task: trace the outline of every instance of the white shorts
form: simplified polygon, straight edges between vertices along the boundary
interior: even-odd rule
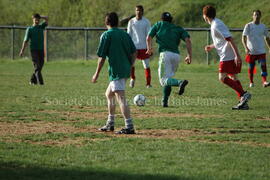
[[[180,56],[179,54],[167,51],[160,53],[159,62],[159,66],[158,70],[159,76],[159,80],[161,85],[164,86],[168,78],[172,78],[175,74],[178,68],[178,67],[180,60]]]
[[[125,90],[126,80],[127,80],[126,78],[122,78],[122,79],[110,81],[109,86],[112,92],[123,90],[123,91]]]

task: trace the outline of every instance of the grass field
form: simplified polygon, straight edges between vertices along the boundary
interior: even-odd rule
[[[46,63],[43,71],[45,86],[30,86],[28,82],[32,69],[31,60],[0,60],[0,67],[0,171],[0,179],[6,180],[11,179],[101,179],[118,180],[122,179],[159,180],[163,179],[202,180],[239,180],[270,179],[270,88],[262,88],[259,73],[255,78],[255,88],[249,89],[253,96],[249,104],[251,109],[247,111],[232,111],[231,107],[237,103],[236,94],[217,80],[217,65],[185,65],[181,63],[179,70],[175,76],[180,79],[188,79],[190,82],[184,95],[180,97],[176,95],[176,88],[173,92],[169,108],[162,108],[160,104],[161,90],[157,76],[157,60],[151,62],[152,68],[153,88],[145,89],[144,75],[141,63],[137,61],[137,80],[135,89],[127,88],[127,93],[136,129],[137,135],[115,135],[111,133],[100,133],[96,129],[104,124],[107,116],[106,103],[104,93],[108,83],[108,75],[105,67],[97,84],[91,84],[89,80],[96,67],[96,61],[57,61]],[[148,100],[145,107],[136,107],[131,102],[133,97],[140,93],[144,94]],[[245,66],[240,78],[246,89],[248,85],[247,69]],[[124,123],[117,106],[116,129],[120,129]]]

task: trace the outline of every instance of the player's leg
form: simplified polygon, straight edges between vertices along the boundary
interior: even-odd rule
[[[247,64],[248,62],[248,75],[250,82],[249,87],[254,87],[254,82],[253,80],[255,72],[255,64],[256,66],[255,61],[256,56],[254,55],[247,54],[245,59],[246,59]]]
[[[135,73],[135,63],[131,68],[131,74],[130,79],[131,77],[129,86],[132,88],[135,86],[135,78],[136,80]]]
[[[37,83],[37,80],[35,72],[36,72],[37,66],[38,56],[36,51],[31,51],[32,63],[33,63],[34,71],[31,76],[31,78],[29,84],[34,85],[38,84]]]
[[[151,76],[150,63],[150,59],[149,58],[147,59],[142,60],[143,65],[145,73],[146,83],[147,88],[150,88],[151,86]]]
[[[40,85],[43,85],[44,83],[43,79],[42,74],[41,72],[44,64],[44,51],[42,50],[43,51],[38,51],[38,63],[37,74],[36,76],[38,77],[38,81]]]
[[[131,77],[129,85],[131,88],[134,88],[135,84],[135,78],[136,80],[135,71],[135,65],[136,59],[132,67],[131,68],[131,72],[130,79]],[[137,56],[138,58],[138,53],[139,53],[137,49]]]
[[[260,59],[259,62],[261,66],[261,71],[262,81],[263,87],[267,87],[270,86],[270,82],[267,82],[267,77],[268,73],[267,72],[266,59]]]
[[[106,123],[107,124],[98,130],[105,131],[114,131],[114,127],[115,113],[116,104],[115,99],[115,95],[113,91],[112,93],[111,83],[110,83],[105,93],[106,99],[107,99],[108,113],[108,115],[109,113],[108,118]]]
[[[120,91],[115,91],[115,95],[120,107],[121,112],[125,120],[125,128],[116,133],[121,134],[133,134],[135,133],[134,128],[133,121],[130,114],[130,110],[129,108],[127,100],[126,102],[125,91],[123,90],[118,90]]]
[[[179,95],[182,95],[184,93],[185,87],[188,83],[188,81],[186,80],[177,80],[179,79],[172,78],[175,74],[178,68],[180,60],[180,55],[176,53],[169,52],[165,55],[169,58],[166,59],[166,63],[167,75],[168,78],[165,83],[170,86],[175,86],[179,87],[178,92]]]
[[[254,87],[254,81],[253,80],[254,76],[255,62],[251,62],[253,63],[249,63],[248,72],[250,83],[249,87],[250,85],[250,87]]]

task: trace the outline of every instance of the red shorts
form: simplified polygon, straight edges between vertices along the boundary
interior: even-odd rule
[[[147,59],[151,56],[147,54],[146,53],[147,49],[138,49],[137,52],[137,59],[144,60],[145,59]]]
[[[241,72],[242,63],[237,65],[237,67],[234,60],[230,60],[228,61],[220,61],[219,68],[219,72],[222,73],[233,74],[237,74]]]
[[[246,57],[246,62],[250,64],[256,63],[254,62],[257,60],[265,60],[266,58],[266,54],[253,55],[247,54]]]

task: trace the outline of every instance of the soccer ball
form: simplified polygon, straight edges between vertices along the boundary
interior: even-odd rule
[[[144,95],[140,94],[138,94],[134,97],[133,101],[135,105],[140,106],[144,106],[145,104],[146,99]]]

